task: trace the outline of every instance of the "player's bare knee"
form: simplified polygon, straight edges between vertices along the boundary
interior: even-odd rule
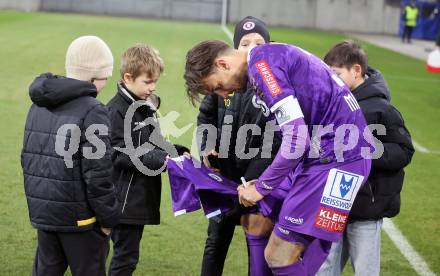
[[[274,234],[273,233],[266,248],[264,254],[266,261],[270,267],[279,267],[288,266],[293,264],[297,262],[300,258],[302,252],[303,252],[304,248],[301,244],[288,242],[281,239]]]
[[[293,264],[297,262],[300,258],[302,253],[304,250],[304,246],[302,244],[296,243],[294,246],[293,250],[292,250],[288,260],[289,264]]]
[[[265,259],[269,267],[282,267],[288,265],[288,259],[286,255],[284,254],[284,250],[280,249],[281,248],[266,247],[264,254]]]
[[[283,260],[278,251],[280,250],[281,242],[282,242],[273,232],[269,240],[268,244],[265,249],[264,254],[265,259],[269,267],[279,267]]]
[[[271,266],[272,268],[271,262],[272,264],[272,252],[273,252],[272,248],[269,247],[269,245],[267,245],[264,251],[264,257],[270,268]]]
[[[242,216],[241,221],[244,231],[248,234],[259,236],[269,236],[273,228],[273,224],[271,220],[265,217],[260,214],[249,214]]]

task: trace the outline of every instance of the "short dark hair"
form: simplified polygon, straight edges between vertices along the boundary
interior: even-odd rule
[[[203,86],[202,81],[214,71],[214,61],[220,54],[231,48],[227,43],[219,40],[209,40],[199,43],[190,50],[188,52],[186,56],[186,62],[184,76],[187,95],[193,105],[200,100],[199,94],[210,94]]]
[[[368,66],[368,59],[367,55],[360,45],[352,41],[348,40],[337,44],[326,54],[324,58],[324,62],[329,66],[342,67],[349,69],[355,64],[360,64],[362,76],[365,76]]]

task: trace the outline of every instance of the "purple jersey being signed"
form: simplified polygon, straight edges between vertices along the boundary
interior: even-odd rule
[[[167,162],[168,172],[171,188],[173,211],[176,216],[182,214],[191,212],[200,209],[200,202],[205,213],[208,218],[222,213],[226,213],[231,210],[236,206],[238,198],[237,188],[238,184],[214,172],[193,158],[181,157],[169,159]],[[283,200],[291,188],[290,186],[291,182],[286,179],[271,195],[258,202],[258,209],[264,215],[273,219],[276,218],[281,207]]]
[[[313,166],[319,169],[329,169],[341,163],[346,163],[361,159],[361,148],[365,146],[371,152],[371,133],[367,130],[365,134],[366,122],[357,102],[343,81],[326,65],[318,58],[300,48],[291,45],[279,44],[267,44],[254,48],[248,55],[248,71],[249,79],[257,93],[275,116],[283,134],[283,140],[280,150],[272,163],[261,176],[258,180],[257,189],[263,195],[269,194],[301,161],[303,167]]]

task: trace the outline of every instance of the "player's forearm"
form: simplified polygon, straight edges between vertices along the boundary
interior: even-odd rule
[[[310,141],[307,130],[307,126],[305,124],[303,118],[300,118],[288,123],[281,127],[282,135],[282,141],[281,146],[271,165],[264,171],[262,175],[258,178],[256,186],[258,192],[264,196],[270,193],[273,189],[277,188],[289,173],[293,171],[302,160],[310,145]]]

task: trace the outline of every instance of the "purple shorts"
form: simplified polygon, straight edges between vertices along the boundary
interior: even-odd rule
[[[298,169],[293,177],[292,188],[284,201],[274,229],[282,229],[281,231],[277,230],[278,234],[283,240],[290,241],[289,235],[293,232],[303,234],[327,241],[335,242],[339,240],[345,228],[347,222],[347,218],[357,193],[367,178],[371,167],[371,160],[362,159],[354,162],[337,164],[331,168],[322,169],[318,166]]]

